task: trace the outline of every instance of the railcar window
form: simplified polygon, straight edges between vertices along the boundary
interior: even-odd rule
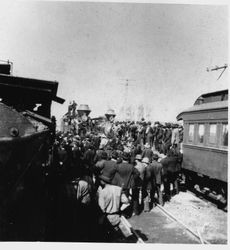
[[[222,137],[222,145],[224,146],[228,146],[228,124],[223,124]]]
[[[194,124],[189,124],[189,132],[188,141],[191,142],[193,141],[194,137]]]
[[[198,127],[198,141],[199,143],[203,143],[204,141],[204,124],[199,124]]]
[[[210,128],[209,133],[210,131],[209,136],[209,143],[214,144],[216,143],[216,136],[217,128],[217,124],[210,124]]]

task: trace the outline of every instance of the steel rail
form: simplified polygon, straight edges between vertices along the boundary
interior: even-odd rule
[[[211,243],[203,239],[202,239],[200,235],[196,233],[190,228],[178,219],[172,214],[160,205],[158,204],[156,205],[159,210],[167,216],[167,217],[172,219],[178,223],[189,232],[194,236],[203,244],[211,244]]]
[[[224,204],[208,195],[196,189],[187,189],[186,192],[187,192],[195,197],[199,198],[204,204],[209,205],[216,208],[221,210],[225,212],[227,212],[227,207],[225,211],[225,209]],[[221,204],[224,207],[220,207]]]

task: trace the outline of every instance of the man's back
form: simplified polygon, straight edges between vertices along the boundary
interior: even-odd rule
[[[127,162],[123,162],[117,165],[117,173],[115,174],[113,184],[116,185],[123,187],[125,189],[130,188],[133,184],[133,176],[132,176],[134,168],[133,165]]]
[[[152,163],[147,166],[146,172],[153,177],[154,177],[156,184],[161,184],[162,178],[162,168],[163,168],[162,164],[154,160],[153,159]]]
[[[116,186],[108,184],[106,184],[106,186],[102,189],[99,190],[99,198],[98,203],[103,212],[107,214],[107,217],[110,222],[113,226],[117,225],[120,221],[120,217],[118,213],[120,208],[121,190],[122,190],[121,187]]]
[[[105,162],[104,160],[102,171],[101,169],[101,174],[109,177],[111,181],[112,181],[117,170],[117,166],[118,166],[115,160],[106,160]]]
[[[153,152],[150,148],[149,149],[145,149],[142,154],[142,158],[148,157],[147,158],[151,161],[152,160]]]
[[[165,173],[170,172],[172,173],[177,171],[177,164],[178,160],[177,157],[173,156],[168,156],[166,157],[159,162],[163,165],[164,174]]]

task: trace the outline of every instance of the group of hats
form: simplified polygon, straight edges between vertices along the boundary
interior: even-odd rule
[[[142,161],[140,162],[148,164],[150,162],[148,157],[144,157],[143,160],[141,154],[137,154],[135,158],[137,160]]]
[[[150,162],[149,158],[148,157],[144,157],[142,160],[142,156],[139,154],[137,154],[135,158],[137,160],[142,161],[142,163],[144,163],[149,164]],[[155,160],[156,160],[160,157],[156,154],[155,155],[154,153],[152,158]]]

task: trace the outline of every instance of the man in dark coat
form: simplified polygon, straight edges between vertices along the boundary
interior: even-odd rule
[[[127,196],[129,195],[129,189],[133,188],[135,183],[135,179],[139,174],[138,170],[134,168],[134,166],[133,165],[129,163],[130,159],[130,157],[129,153],[125,152],[124,152],[122,157],[122,161],[121,163],[117,165],[117,169],[116,173],[112,182],[113,185],[116,185],[122,187],[124,192],[128,195]]]
[[[91,175],[93,171],[92,167],[93,169],[94,162],[94,158],[96,153],[93,145],[91,144],[90,143],[88,149],[84,152],[83,159],[84,164],[86,169],[88,169],[88,170]]]
[[[97,190],[99,186],[100,183],[99,178],[98,178],[101,173],[102,169],[104,168],[104,164],[107,160],[107,153],[105,151],[101,150],[100,152],[99,150],[99,156],[97,158],[98,160],[94,166],[93,170],[95,181],[95,190]]]
[[[151,149],[149,144],[147,142],[144,147],[144,149],[142,153],[142,158],[143,160],[146,156],[149,160],[149,162],[151,162],[153,154],[153,153],[152,149]]]
[[[161,160],[160,163],[162,164],[163,168],[163,176],[164,188],[167,201],[168,200],[170,200],[172,195],[171,193],[170,187],[171,183],[174,187],[173,187],[176,193],[179,193],[178,182],[178,177],[179,171],[178,166],[178,158],[173,151],[174,150],[169,150],[169,151],[166,157]]]
[[[141,162],[142,159],[141,154],[137,154],[135,158],[135,163],[134,167],[138,170],[139,174],[139,175],[135,180],[135,186],[132,190],[133,211],[133,215],[138,215],[140,211],[140,209],[143,204],[143,187],[145,176],[145,171],[146,169],[144,163]],[[139,201],[140,199],[141,197],[141,201]]]
[[[146,168],[146,173],[145,178],[147,189],[150,190],[151,200],[152,202],[154,199],[155,193],[157,193],[158,200],[156,201],[161,205],[163,205],[163,196],[161,188],[162,180],[163,168],[162,164],[158,162],[158,155],[154,154],[153,156],[152,163],[149,164]]]
[[[153,134],[154,132],[152,127],[151,126],[151,122],[148,122],[146,130],[146,141],[150,146],[151,149],[153,145]]]
[[[137,133],[137,128],[136,123],[135,125],[133,121],[130,126],[130,134],[133,139],[134,139],[135,142],[137,138],[137,134],[136,131]]]
[[[169,150],[171,145],[171,141],[172,131],[170,127],[169,128],[169,124],[168,126],[165,130],[165,134],[163,142],[163,152],[166,156]]]
[[[146,123],[143,122],[140,126],[138,130],[138,144],[139,142],[142,147],[143,147],[145,143],[145,138],[146,126],[145,128]]]
[[[113,151],[111,155],[112,156],[111,160],[108,160],[104,161],[103,166],[103,168],[101,170],[101,175],[103,175],[107,176],[110,180],[111,183],[117,171],[117,165],[118,167],[117,161],[118,153],[115,151]]]
[[[164,130],[163,129],[163,125],[159,124],[158,126],[158,130],[156,138],[156,147],[155,145],[157,152],[158,150],[161,154],[162,150],[162,142]]]
[[[130,157],[129,153],[125,152],[124,152],[122,156],[122,162],[117,165],[117,169],[116,173],[112,182],[112,185],[120,186],[122,189],[122,191],[128,200],[130,200],[130,190],[135,188],[136,180],[138,178],[139,174],[138,170],[131,164],[129,163],[130,161]],[[132,213],[132,208],[130,205],[128,208],[123,211],[124,215],[129,217]]]

